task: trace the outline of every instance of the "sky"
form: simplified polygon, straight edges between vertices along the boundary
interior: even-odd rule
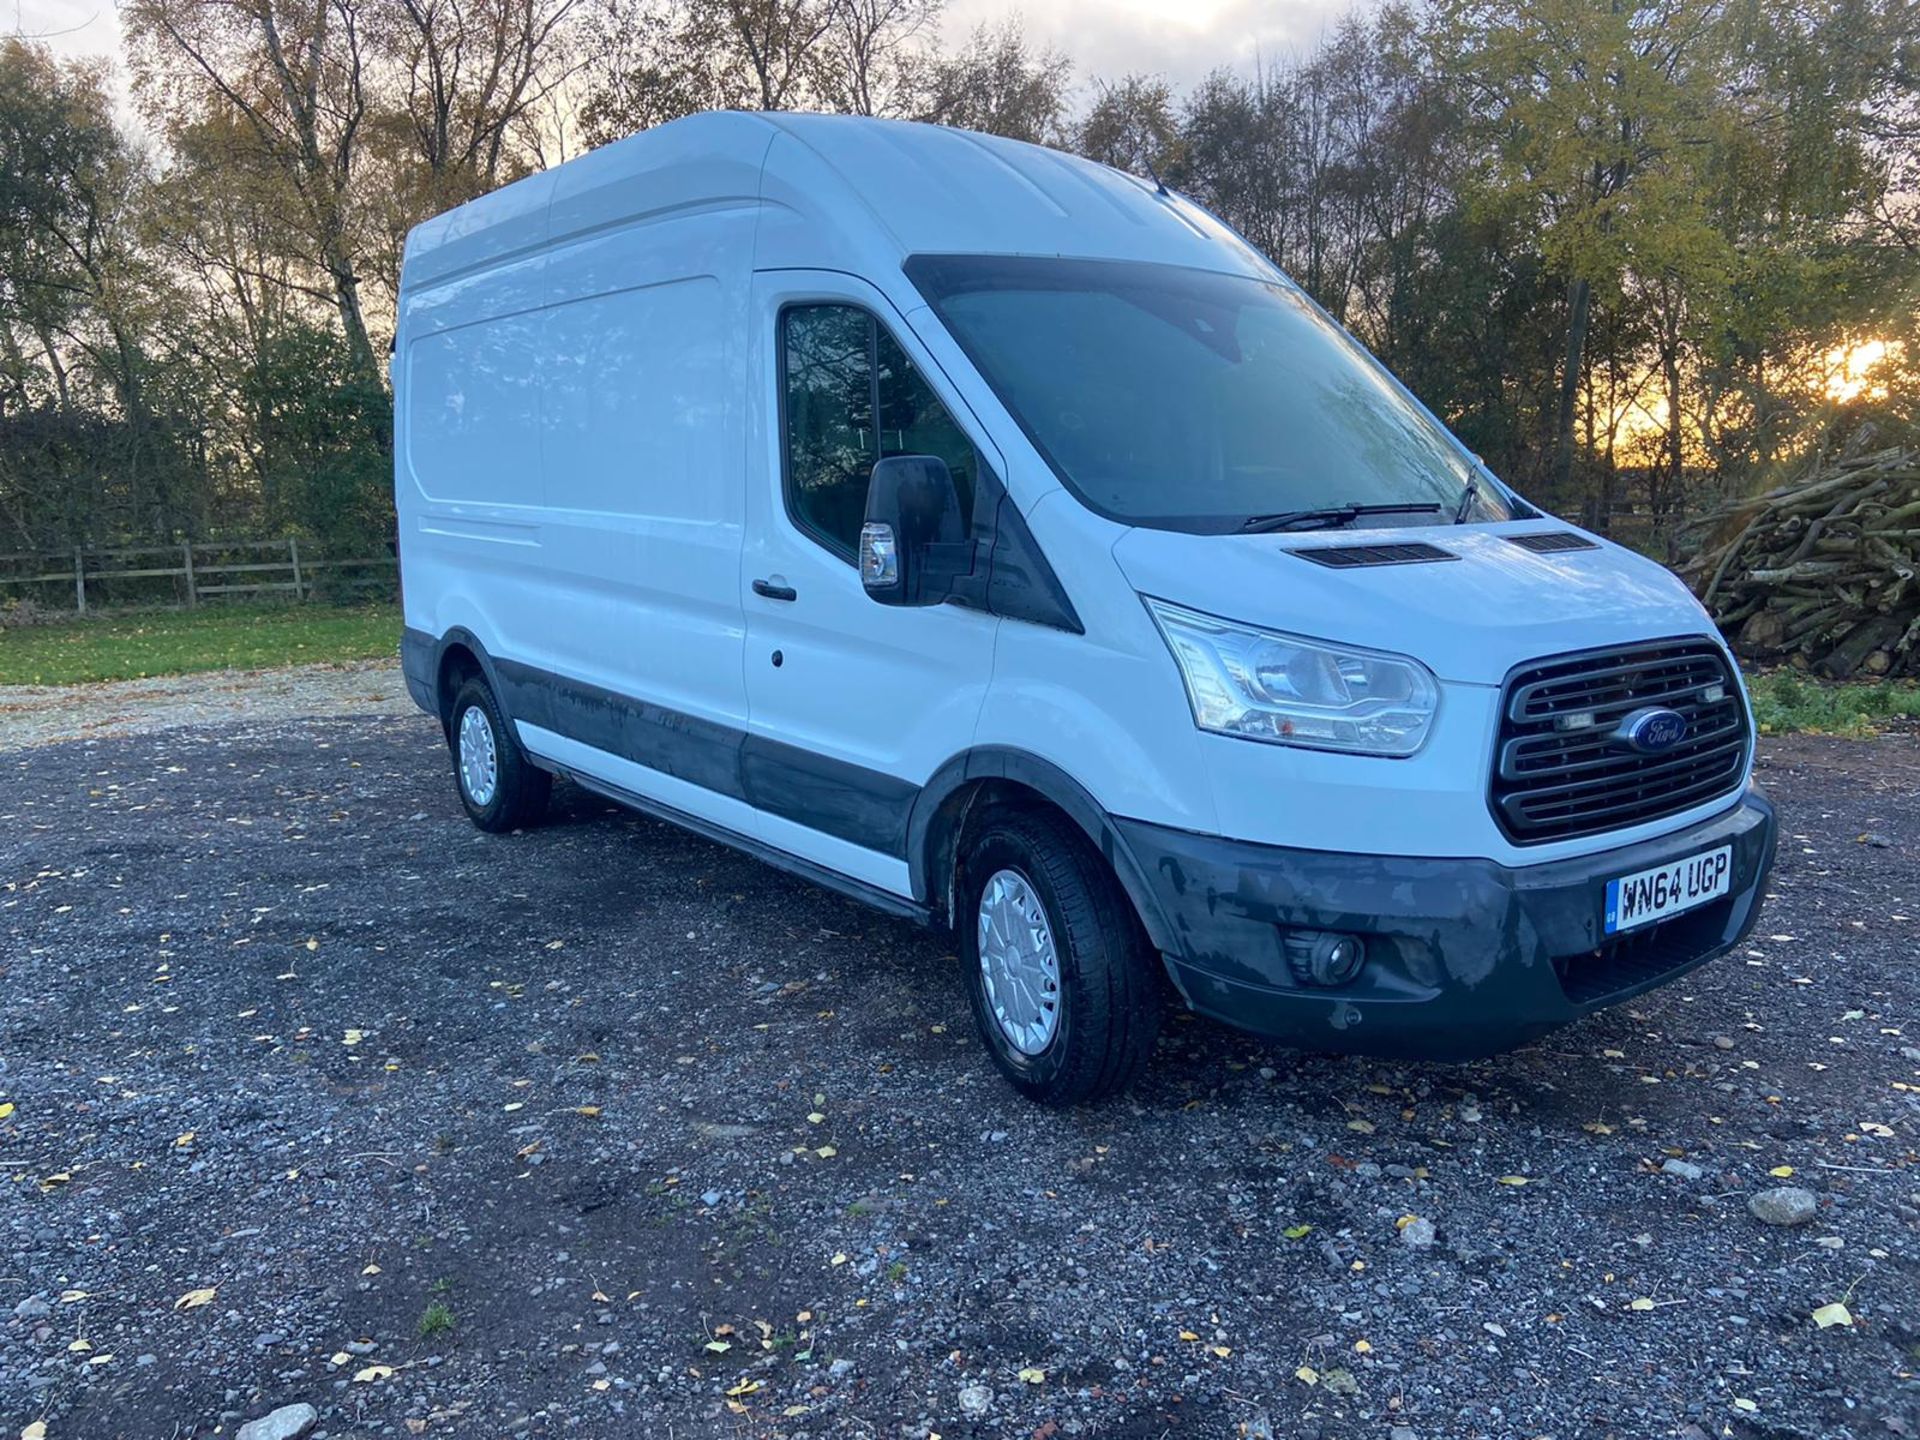
[[[982,23],[996,23],[1012,12],[1020,14],[1029,36],[1070,56],[1082,81],[1091,76],[1118,77],[1132,71],[1163,74],[1183,89],[1222,63],[1246,70],[1260,57],[1277,58],[1311,47],[1348,4],[1346,0],[1034,0],[1011,6],[1007,0],[948,0],[943,29],[954,44]],[[0,34],[16,32],[43,39],[61,55],[115,54],[118,36],[113,0],[0,0]]]

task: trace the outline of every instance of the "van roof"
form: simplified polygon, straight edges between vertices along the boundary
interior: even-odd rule
[[[707,112],[649,129],[507,186],[420,225],[408,236],[403,279],[409,289],[489,266],[568,235],[714,209],[757,208],[762,214],[759,266],[823,266],[873,274],[918,253],[1036,254],[1153,261],[1272,276],[1270,264],[1202,208],[1141,178],[1042,146],[937,125],[849,116],[774,112]]]

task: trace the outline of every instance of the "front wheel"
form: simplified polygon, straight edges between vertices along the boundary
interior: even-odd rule
[[[1135,1079],[1151,1055],[1164,1003],[1157,956],[1111,871],[1077,828],[1061,817],[1030,811],[1005,811],[988,816],[967,846],[963,857],[955,918],[975,1023],[996,1065],[1019,1090],[1040,1103],[1063,1106],[1091,1101],[1122,1091]]]
[[[483,678],[469,677],[455,697],[448,733],[458,791],[471,820],[483,830],[500,834],[533,823],[544,812],[551,790],[551,775],[531,764]]]

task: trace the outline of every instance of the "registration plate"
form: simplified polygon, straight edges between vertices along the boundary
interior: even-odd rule
[[[1620,933],[1698,907],[1730,892],[1732,846],[1725,847],[1610,880],[1605,893],[1605,933]]]

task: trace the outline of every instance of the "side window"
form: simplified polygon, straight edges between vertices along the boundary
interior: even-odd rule
[[[871,470],[880,458],[904,454],[935,455],[947,462],[960,493],[963,522],[971,524],[972,498],[982,462],[978,452],[895,341],[868,311],[852,305],[819,304],[790,307],[782,312],[785,489],[789,511],[798,524],[832,550],[850,559],[856,551]]]

